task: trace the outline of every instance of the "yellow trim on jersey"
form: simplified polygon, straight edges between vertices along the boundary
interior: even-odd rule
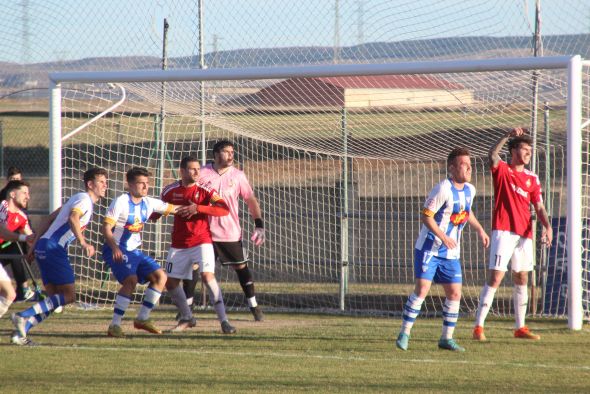
[[[222,200],[222,199],[219,195],[215,194],[211,197],[210,201],[211,203],[215,203],[220,200]]]
[[[117,222],[116,220],[108,217],[105,217],[104,222],[106,224],[113,226],[115,226]]]
[[[84,211],[78,207],[74,207],[71,211],[71,212],[75,212],[80,214],[80,216],[83,216],[84,215]]]
[[[167,207],[164,213],[163,212],[163,216],[167,216],[175,210],[176,206],[172,204],[168,203]]]
[[[427,208],[423,208],[421,212],[422,212],[422,214],[429,217],[433,217],[435,214],[436,213],[431,211]]]

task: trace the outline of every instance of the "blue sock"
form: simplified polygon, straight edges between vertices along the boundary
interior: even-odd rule
[[[18,313],[19,316],[26,318],[35,316],[44,313],[51,312],[57,308],[57,307],[65,305],[65,299],[63,294],[56,294],[47,298],[35,304],[29,308],[23,311]]]

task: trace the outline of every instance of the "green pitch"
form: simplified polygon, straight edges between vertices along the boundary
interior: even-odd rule
[[[200,311],[198,327],[182,333],[155,336],[131,328],[131,319],[137,311],[130,311],[123,327],[127,334],[125,339],[108,338],[105,333],[110,320],[110,311],[84,312],[68,308],[63,314],[53,316],[32,332],[30,337],[43,346],[22,349],[9,343],[11,324],[5,316],[0,322],[1,380],[2,392],[36,391],[87,392],[238,392],[242,391],[273,392],[307,391],[311,392],[408,391],[413,392],[462,391],[550,392],[587,391],[590,372],[590,330],[586,327],[580,332],[568,331],[565,322],[544,319],[529,321],[531,328],[543,337],[537,342],[512,339],[512,320],[491,320],[487,326],[488,343],[476,343],[470,339],[472,319],[460,320],[455,337],[468,350],[461,354],[438,350],[437,345],[441,323],[440,319],[419,319],[413,331],[408,352],[395,349],[394,340],[400,324],[400,318],[364,318],[318,315],[284,314],[268,314],[265,322],[255,324],[249,314],[229,313],[238,331],[237,335],[223,336],[212,313]],[[174,327],[173,310],[156,310],[152,316],[161,328],[168,329]]]

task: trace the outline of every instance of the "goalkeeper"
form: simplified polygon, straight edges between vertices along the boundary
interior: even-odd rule
[[[214,161],[208,164],[201,169],[200,181],[218,191],[221,196],[228,204],[230,211],[229,216],[217,217],[208,217],[216,254],[221,263],[232,265],[236,273],[250,309],[256,321],[261,321],[265,318],[256,298],[253,276],[244,254],[242,242],[242,232],[239,219],[239,203],[238,198],[242,198],[246,203],[255,225],[251,240],[256,246],[260,246],[265,240],[265,234],[260,206],[244,172],[234,166],[234,145],[230,141],[222,140],[216,143],[213,148]]]

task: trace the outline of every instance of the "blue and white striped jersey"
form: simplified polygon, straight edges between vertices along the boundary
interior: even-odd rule
[[[48,229],[41,238],[45,238],[53,240],[63,247],[67,249],[68,245],[76,238],[70,228],[69,218],[71,211],[77,211],[81,214],[80,221],[81,230],[83,231],[92,218],[93,210],[93,203],[91,198],[87,192],[81,192],[74,195],[62,206],[60,211],[57,216]]]
[[[416,249],[429,253],[434,256],[449,259],[458,259],[460,256],[460,243],[461,233],[464,226],[468,219],[475,194],[475,187],[469,183],[465,183],[462,190],[458,190],[449,179],[445,179],[436,185],[431,191],[421,212],[425,215],[433,217],[440,229],[449,237],[455,239],[457,243],[457,247],[453,249],[449,249],[423,224],[415,245]]]
[[[143,224],[148,220],[153,212],[166,216],[173,211],[174,205],[163,202],[162,200],[150,197],[143,197],[139,203],[135,204],[128,192],[114,199],[109,207],[105,216],[104,222],[114,226],[113,235],[119,247],[124,250],[129,251],[136,250],[141,244],[141,237],[140,233],[143,228]]]

